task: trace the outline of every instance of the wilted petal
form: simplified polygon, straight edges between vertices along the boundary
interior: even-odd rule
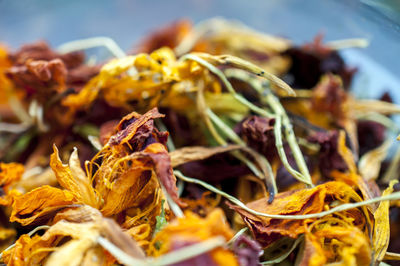
[[[13,201],[12,208],[12,212],[10,217],[10,221],[12,222],[16,221],[20,223],[24,226],[34,222],[38,219],[45,219],[50,217],[45,217],[65,207],[73,204],[77,202],[74,196],[71,192],[48,186],[42,186],[27,193],[22,195],[15,196]]]
[[[373,245],[374,257],[375,261],[379,262],[383,260],[389,244],[390,236],[390,226],[389,213],[390,201],[381,201],[379,206],[374,213],[374,217],[375,221],[373,239]],[[394,190],[393,186],[399,181],[394,180],[390,182],[389,187],[383,192],[382,196],[390,195]]]
[[[95,207],[98,205],[97,198],[93,188],[89,179],[81,168],[76,148],[72,153],[70,159],[69,166],[63,165],[59,157],[57,146],[53,145],[54,152],[51,156],[50,165],[54,172],[60,185],[71,192],[79,202]]]

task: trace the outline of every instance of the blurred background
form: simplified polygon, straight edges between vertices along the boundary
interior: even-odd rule
[[[390,90],[396,102],[400,104],[400,60],[400,0],[394,0],[253,0],[249,1],[235,0],[167,0],[142,0],[89,0],[85,1],[39,0],[0,0],[0,40],[12,47],[17,47],[26,42],[42,39],[49,41],[53,47],[68,41],[95,36],[107,36],[113,38],[123,49],[128,50],[145,34],[168,22],[181,18],[188,18],[196,22],[216,16],[240,20],[250,26],[262,31],[290,38],[298,44],[312,40],[317,33],[324,33],[326,41],[349,38],[367,38],[370,42],[370,47],[363,49],[345,49],[342,54],[348,63],[359,68],[359,73],[353,85],[353,91],[361,97],[368,98],[377,97],[384,90]]]

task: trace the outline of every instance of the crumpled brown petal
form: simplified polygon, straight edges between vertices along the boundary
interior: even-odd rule
[[[342,86],[342,81],[339,77],[329,74],[324,76],[314,89],[313,89],[311,101],[313,110],[317,112],[326,112],[330,114],[334,118],[338,120],[345,118],[346,111],[344,108],[344,104],[348,97],[345,91]]]
[[[16,86],[25,90],[28,96],[33,96],[43,103],[56,93],[59,93],[65,90],[65,82],[67,74],[67,70],[63,62],[59,59],[54,59],[50,61],[44,61],[40,60],[36,61],[30,60],[26,61],[24,66],[13,66],[6,71],[7,77],[13,81]]]
[[[344,171],[347,170],[347,166],[341,155],[339,154],[338,149],[338,145],[339,131],[320,131],[316,132],[308,137],[308,140],[313,143],[316,143],[320,145],[320,150],[318,156],[318,165],[322,175],[326,178],[329,177],[332,170]]]
[[[108,215],[123,210],[122,206],[128,207],[133,203],[132,198],[128,198],[129,193],[127,191],[138,193],[142,186],[139,186],[140,182],[146,183],[151,175],[149,171],[154,170],[161,183],[175,202],[184,205],[179,199],[176,186],[176,179],[172,171],[171,161],[165,145],[169,133],[160,132],[155,128],[153,120],[162,116],[155,107],[144,115],[140,115],[134,112],[124,117],[116,127],[116,134],[110,137],[108,142],[98,154],[108,158],[101,165],[94,175],[94,179],[96,183],[96,190],[102,195],[110,194],[120,195],[117,197],[125,203],[112,200],[105,200],[105,204],[103,208],[103,214]],[[126,170],[123,175],[117,175],[112,172],[119,169],[117,168],[122,168]]]
[[[236,126],[235,130],[245,141],[248,145],[256,150],[261,153],[265,155],[268,160],[271,161],[277,156],[277,154],[275,146],[274,127],[275,120],[272,118],[268,118],[257,116],[250,116]]]
[[[75,52],[63,54],[60,54],[52,50],[48,44],[44,41],[38,41],[33,43],[23,45],[19,50],[9,55],[10,60],[12,61],[13,65],[24,65],[26,61],[31,60],[41,60],[50,61],[54,59],[61,59],[65,64],[68,69],[76,67],[84,63],[84,54],[81,52]]]

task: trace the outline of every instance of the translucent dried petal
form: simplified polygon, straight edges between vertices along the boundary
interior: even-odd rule
[[[15,196],[13,200],[12,208],[12,212],[10,217],[10,221],[12,222],[16,221],[20,223],[24,226],[33,223],[37,219],[46,219],[47,216],[53,214],[59,210],[73,204],[77,202],[76,198],[74,196],[71,192],[48,186],[42,186],[27,193],[22,195]]]
[[[75,148],[70,157],[69,165],[63,165],[59,157],[58,150],[54,144],[53,148],[54,152],[51,156],[50,161],[50,165],[55,174],[60,185],[71,192],[74,195],[78,202],[86,204],[93,207],[97,207],[99,204],[95,192],[89,179],[81,168],[80,163],[78,156],[77,149]]]
[[[382,201],[379,206],[374,213],[374,217],[375,221],[373,237],[373,245],[374,259],[379,262],[383,260],[389,244],[390,236],[390,226],[389,213],[390,201]],[[389,186],[382,194],[383,197],[390,194],[394,191],[393,186],[399,182],[396,180],[391,181]]]

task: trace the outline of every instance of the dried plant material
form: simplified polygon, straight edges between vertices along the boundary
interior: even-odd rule
[[[248,203],[246,206],[259,212],[267,213],[272,215],[276,214],[281,215],[300,215],[316,213],[320,212],[333,201],[336,200],[343,202],[349,202],[353,200],[357,202],[362,200],[354,190],[349,186],[340,182],[329,182],[310,189],[306,189],[295,191],[284,192],[277,195],[273,203],[269,204],[263,199]],[[314,219],[296,220],[279,220],[261,217],[251,214],[237,206],[231,205],[231,207],[241,215],[244,221],[250,228],[256,240],[265,247],[273,242],[283,236],[288,236],[295,239],[299,234],[305,233],[307,226],[314,221]],[[365,221],[362,212],[356,211],[352,214],[361,222]]]
[[[11,228],[5,228],[1,226],[0,227],[0,252],[2,252],[12,244],[15,240],[15,239],[17,232],[15,229]]]
[[[239,21],[231,20],[227,20],[223,18],[213,18],[201,22],[194,27],[192,35],[188,35],[182,42],[180,46],[175,49],[178,54],[188,53],[192,48],[202,37],[206,37],[207,40],[213,42],[212,40],[224,42],[224,45],[220,48],[226,48],[223,46],[240,46],[232,50],[241,50],[245,47],[250,47],[253,49],[263,51],[273,50],[277,52],[281,52],[287,49],[290,45],[290,41],[286,39],[260,32],[250,28]],[[242,40],[244,39],[248,41],[247,43],[239,41],[235,41],[235,37],[238,40]]]
[[[52,50],[46,42],[42,41],[32,43],[23,45],[21,48],[14,53],[11,53],[9,57],[13,64],[18,65],[23,65],[27,61],[31,59],[35,60],[39,60],[50,61],[59,58],[64,62],[68,69],[78,66],[83,63],[84,59],[84,54],[75,52],[74,53],[62,54],[56,52]]]
[[[306,234],[306,242],[303,256],[299,265],[317,265],[341,263],[343,265],[369,265],[371,261],[371,250],[366,236],[356,227],[329,226],[326,228],[322,228],[312,233]]]
[[[86,84],[84,88],[78,94],[69,96],[62,101],[64,105],[77,109],[88,108],[97,97],[102,90],[105,100],[112,105],[121,106],[128,108],[129,106],[128,102],[135,100],[144,101],[142,95],[146,95],[146,99],[157,95],[161,91],[166,90],[171,82],[180,81],[181,75],[190,74],[184,72],[178,68],[175,57],[171,50],[166,48],[163,48],[152,53],[150,56],[146,54],[140,54],[119,59],[115,59],[104,65],[101,69],[99,74]],[[126,74],[132,67],[144,71],[135,77]],[[127,86],[130,88],[128,91]]]
[[[46,216],[53,214],[59,210],[75,203],[77,203],[77,201],[73,194],[69,191],[63,190],[56,188],[48,186],[42,186],[31,191],[25,194],[14,196],[12,206],[12,212],[10,217],[10,221],[17,221],[23,225],[27,225],[33,223],[37,219],[46,219]]]
[[[385,257],[384,255],[384,260],[400,260],[400,254],[391,252],[386,252]]]
[[[354,160],[354,156],[350,149],[346,146],[346,142],[344,130],[339,133],[338,146],[337,150],[342,157],[346,164],[348,170],[346,173],[342,173],[336,170],[331,171],[331,176],[336,180],[344,182],[350,185],[358,187],[363,195],[364,199],[370,199],[376,197],[374,194],[374,188],[367,181],[364,177],[358,174],[358,170],[356,164]],[[377,207],[374,205],[369,206],[373,209]]]
[[[342,81],[339,77],[331,75],[326,75],[321,80],[313,90],[312,100],[311,101],[313,109],[318,112],[326,112],[339,121],[345,117],[347,111],[343,106],[347,99],[347,95],[342,86]]]
[[[367,180],[376,180],[378,177],[381,167],[381,165],[383,161],[386,157],[390,147],[392,143],[392,141],[387,141],[380,146],[375,149],[372,150],[367,153],[362,157],[361,158],[358,164],[358,168],[361,176],[362,176]]]
[[[357,136],[359,144],[360,151],[359,152],[361,157],[367,152],[380,146],[384,142],[385,138],[385,132],[386,128],[389,130],[396,130],[396,125],[392,124],[392,120],[386,116],[378,114],[368,115],[365,118],[361,117],[361,119],[367,119],[365,120],[361,120],[357,122]]]
[[[217,154],[235,150],[241,149],[241,145],[226,145],[228,146],[223,146],[211,148],[201,147],[202,146],[194,147],[187,147],[180,149],[174,151],[169,153],[171,160],[172,167],[176,167],[185,163],[198,160],[203,160],[207,158],[211,157]]]
[[[78,156],[76,147],[70,157],[69,166],[63,165],[59,157],[58,150],[54,144],[53,148],[54,152],[51,157],[50,161],[50,165],[56,176],[57,180],[62,187],[68,190],[73,193],[75,198],[78,202],[86,204],[93,207],[98,207],[98,200],[90,180],[88,178],[83,170],[82,170]]]
[[[213,64],[222,65],[227,65],[242,69],[261,77],[262,77],[268,80],[278,89],[284,92],[290,96],[295,96],[295,93],[292,88],[283,81],[276,76],[272,74],[267,72],[259,67],[249,62],[234,56],[229,55],[225,55],[213,56],[209,54],[201,53],[193,53],[193,55],[197,56]]]
[[[129,55],[107,36],[72,41],[61,45],[55,52],[44,41],[26,45],[14,52],[0,45],[0,203],[3,207],[0,222],[0,262],[12,265],[228,265],[371,265],[399,257],[396,250],[400,233],[397,229],[400,192],[395,180],[384,190],[389,181],[397,179],[400,152],[388,157],[392,136],[385,131],[398,134],[392,115],[399,113],[400,108],[384,95],[381,100],[358,100],[349,91],[352,78],[356,70],[349,67],[336,50],[340,46],[363,44],[355,41],[323,43],[321,34],[311,43],[296,47],[288,40],[258,32],[238,22],[214,18],[192,26],[187,19],[168,25],[144,39],[140,46],[142,53]],[[107,48],[107,59],[98,48]],[[91,49],[89,58],[85,59],[86,49]],[[228,200],[229,209],[221,199]]]
[[[231,239],[232,244],[232,248],[238,258],[239,262],[239,265],[256,265],[259,263],[259,259],[263,254],[264,253],[260,245],[256,241],[251,239],[247,236],[243,234],[240,234],[237,238],[233,239]]]
[[[28,97],[32,96],[36,98],[41,102],[46,101],[56,93],[62,93],[65,89],[65,82],[67,74],[67,70],[63,62],[59,59],[55,59],[50,61],[26,61],[24,66],[14,66],[8,70],[7,75],[17,86],[25,90]]]
[[[352,69],[346,66],[344,61],[337,51],[333,49],[328,45],[322,43],[323,37],[322,35],[317,35],[312,43],[311,42],[299,47],[291,47],[284,53],[291,59],[291,65],[289,69],[289,74],[292,78],[291,85],[297,88],[311,89],[316,85],[324,74],[332,73],[336,75],[339,75],[344,82],[346,90],[348,89],[356,69]]]
[[[136,54],[138,52],[149,53],[153,52],[153,51],[163,47],[168,47],[172,49],[176,47],[190,32],[192,28],[192,24],[190,20],[182,19],[169,24],[161,28],[154,32],[149,35],[139,43],[137,48],[135,50]]]
[[[400,107],[397,105],[392,103],[376,100],[357,100],[352,103],[352,108],[355,112],[362,113],[368,113],[372,112],[381,114],[385,115],[396,114],[400,113]]]
[[[84,223],[72,223],[64,221],[59,221],[48,229],[43,236],[36,235],[32,237],[28,235],[21,236],[12,249],[3,252],[3,259],[8,264],[13,265],[19,262],[23,265],[35,265],[45,263],[52,266],[57,260],[57,264],[64,265],[81,265],[81,261],[85,259],[85,254],[94,248],[98,248],[98,238],[101,236],[111,237],[107,231],[109,227],[107,220],[97,220],[99,221]],[[114,236],[118,235],[130,243],[133,242],[121,231],[117,227],[112,228],[118,230],[113,232]],[[99,260],[107,261],[111,264],[114,259],[106,258],[108,257],[103,251]],[[112,238],[111,240],[114,244],[126,250],[127,246],[121,246],[121,239],[116,242]],[[131,253],[131,255],[140,258],[144,257],[141,251],[137,254]],[[50,252],[52,252],[50,256],[46,259]],[[73,255],[73,258],[68,257]],[[135,245],[134,243],[129,245]]]
[[[236,126],[239,135],[242,136],[245,141],[248,145],[262,154],[264,154],[269,161],[271,161],[278,155],[274,148],[275,146],[275,140],[273,127],[276,119],[256,116],[251,116],[246,119]]]
[[[341,155],[339,154],[338,149],[338,144],[339,132],[335,131],[330,131],[326,132],[317,132],[309,136],[308,139],[310,142],[320,144],[320,149],[318,155],[319,160],[318,165],[320,171],[323,176],[328,177],[330,176],[332,170],[344,171],[347,170],[347,166]]]
[[[161,133],[153,126],[153,119],[163,116],[155,109],[153,109],[141,117],[136,112],[124,118],[117,127],[119,131],[109,139],[109,141],[98,154],[95,158],[100,157],[106,158],[101,165],[101,166],[92,177],[96,184],[95,189],[104,198],[104,203],[102,208],[105,215],[110,215],[121,211],[125,208],[131,206],[136,200],[128,195],[135,195],[140,191],[141,187],[140,182],[147,182],[152,174],[151,171],[153,170],[161,183],[174,201],[179,202],[177,193],[176,180],[172,172],[171,164],[166,147],[162,144],[166,142],[167,134]],[[122,175],[118,175],[119,168],[126,169]],[[132,194],[127,192],[131,190]]]
[[[173,223],[169,224],[160,231],[153,239],[152,245],[153,253],[158,256],[173,250],[178,250],[183,247],[191,245],[201,241],[209,239],[216,236],[221,236],[228,240],[233,236],[232,232],[229,227],[221,210],[216,209],[205,218],[201,218],[194,214],[187,212],[184,217],[179,219]],[[232,253],[223,248],[217,248],[209,253],[203,254],[203,259],[209,258],[210,262],[219,265],[238,265],[238,262]]]
[[[30,191],[41,186],[47,185],[55,187],[58,183],[55,175],[53,171],[50,167],[48,167],[44,169],[40,169],[40,171],[29,174],[29,172],[25,172],[21,180],[20,180],[16,183],[12,185],[12,189],[22,193],[25,193]]]
[[[77,205],[75,206],[71,206],[68,208],[63,209],[58,212],[57,213],[52,220],[51,223],[55,224],[57,222],[62,220],[74,223],[79,223],[92,222],[102,218],[101,212],[98,210],[94,208],[87,205]]]
[[[374,228],[373,239],[373,246],[372,246],[374,253],[374,257],[375,261],[379,262],[383,260],[389,244],[390,233],[389,212],[390,202],[384,201],[379,204],[379,206],[374,213],[375,224]],[[384,189],[383,196],[388,195],[394,191],[393,186],[398,183],[397,179],[390,182],[388,189]]]
[[[11,186],[16,183],[21,179],[23,174],[25,170],[23,165],[18,163],[4,163],[0,162],[0,191],[3,193],[0,193],[0,205],[7,205],[11,204],[11,200],[9,196],[8,195],[10,187]]]
[[[280,54],[290,47],[290,41],[281,37],[269,35],[250,28],[238,21],[232,20],[228,20],[221,18],[215,18],[198,23],[185,37],[175,50],[178,55],[182,55],[191,51],[202,52],[206,52],[212,54],[228,54],[240,57],[258,65],[269,72],[276,74],[281,74],[287,71],[290,61]]]

